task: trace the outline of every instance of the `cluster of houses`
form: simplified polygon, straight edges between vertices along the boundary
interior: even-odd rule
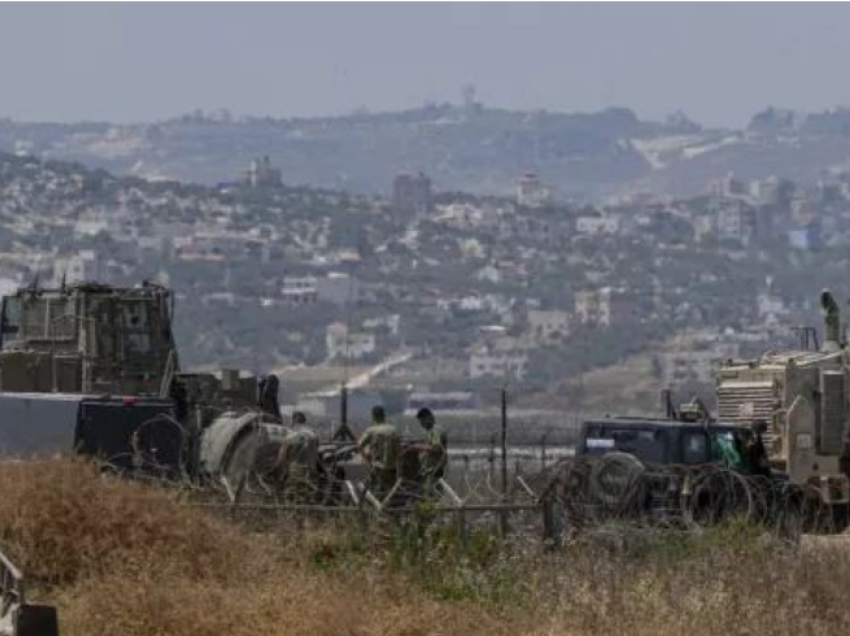
[[[44,272],[54,281],[140,279],[196,281],[195,295],[182,301],[206,306],[220,304],[275,316],[305,315],[297,331],[318,333],[322,360],[377,362],[400,349],[461,361],[469,380],[509,377],[520,381],[530,376],[534,352],[563,346],[589,330],[622,330],[646,320],[663,320],[678,327],[658,359],[666,382],[704,381],[719,358],[737,356],[763,343],[763,331],[688,323],[689,312],[699,314],[701,302],[684,302],[690,292],[687,284],[671,285],[677,259],[691,249],[713,259],[756,257],[755,250],[815,250],[850,244],[850,175],[827,175],[815,187],[801,188],[782,178],[746,183],[732,176],[712,183],[703,196],[688,198],[633,196],[594,206],[560,204],[535,174],[523,174],[514,197],[434,196],[430,179],[417,171],[398,176],[387,200],[288,188],[266,157],[251,163],[239,183],[212,188],[127,180],[20,159],[0,175],[0,289],[9,290]],[[797,309],[766,281],[740,309],[740,323],[783,329]],[[434,342],[441,329],[463,334],[458,346],[440,352]],[[263,271],[263,280],[249,286],[240,271]],[[358,222],[339,225],[353,214]]]

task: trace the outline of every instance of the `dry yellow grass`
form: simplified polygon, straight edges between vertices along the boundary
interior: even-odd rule
[[[596,538],[556,554],[542,552],[531,539],[500,551],[485,542],[462,555],[440,545],[409,567],[399,565],[399,552],[390,545],[354,550],[332,525],[283,534],[258,534],[182,505],[171,492],[102,476],[90,465],[74,462],[25,463],[0,465],[0,543],[36,583],[35,596],[59,604],[62,633],[67,636],[231,636],[282,635],[351,636],[618,635],[689,636],[768,634],[782,636],[846,634],[850,626],[850,548],[843,540],[817,542],[806,550],[789,550],[747,528],[724,529],[695,540],[653,535],[628,535],[627,550]],[[317,568],[317,553],[328,556],[329,564]]]
[[[67,636],[123,636],[290,635],[343,636],[444,634],[473,633],[508,634],[508,628],[482,609],[460,604],[439,603],[379,570],[348,576],[312,572],[302,554],[294,553],[292,542],[252,534],[196,510],[185,508],[167,491],[100,475],[93,466],[76,462],[0,464],[0,544],[39,586],[40,597],[59,604],[62,633]]]

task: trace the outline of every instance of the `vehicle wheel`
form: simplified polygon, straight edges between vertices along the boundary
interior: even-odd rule
[[[167,478],[181,474],[184,469],[182,458],[182,451],[184,443],[183,430],[172,420],[162,417],[156,417],[143,424],[133,432],[131,439],[131,446],[133,450],[132,464],[135,471],[152,477]]]
[[[725,469],[723,470],[711,470],[696,478],[687,514],[691,522],[700,525],[712,525],[736,517],[751,521],[758,521],[763,515],[763,506],[759,506],[758,493],[754,492],[754,486],[742,475]]]
[[[614,452],[603,456],[591,467],[588,481],[589,493],[593,499],[609,508],[616,509],[622,509],[628,505],[633,494],[635,485],[646,469],[643,463],[635,456],[627,453]]]
[[[831,506],[833,530],[836,533],[844,533],[850,526],[850,505],[846,504],[839,504]]]

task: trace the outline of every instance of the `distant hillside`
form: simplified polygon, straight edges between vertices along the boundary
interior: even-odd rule
[[[843,109],[807,116],[771,108],[757,114],[746,130],[705,130],[679,114],[663,124],[643,121],[628,109],[614,108],[591,114],[516,112],[489,108],[440,105],[403,112],[306,119],[234,118],[229,115],[196,113],[166,121],[133,125],[26,123],[0,119],[0,150],[48,158],[76,160],[123,174],[206,183],[232,180],[253,157],[267,154],[281,170],[287,183],[316,185],[364,193],[386,192],[393,176],[400,170],[422,169],[433,178],[438,189],[494,194],[510,193],[519,173],[534,171],[562,197],[590,197],[636,191],[689,194],[703,190],[707,182],[733,171],[744,178],[763,178],[774,174],[805,182],[815,180],[824,170],[847,165],[850,154],[850,114]]]

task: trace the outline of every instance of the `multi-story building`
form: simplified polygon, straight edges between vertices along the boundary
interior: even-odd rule
[[[583,325],[605,327],[609,327],[626,322],[634,318],[636,307],[634,300],[624,289],[607,287],[596,290],[589,290],[576,292],[574,302],[574,311],[576,320]]]
[[[315,276],[284,276],[281,292],[284,301],[290,304],[299,305],[309,304],[318,301],[317,284],[317,280]]]
[[[530,172],[521,175],[517,182],[517,205],[528,208],[539,208],[544,207],[550,203],[551,199],[551,191],[545,186],[544,186],[536,174]]]
[[[710,233],[716,233],[716,238],[722,242],[732,242],[744,247],[748,246],[757,238],[757,216],[755,208],[742,199],[718,197],[709,206],[709,218],[710,224],[707,228],[697,227],[696,234],[703,237]]]
[[[248,167],[243,171],[242,175],[243,183],[248,186],[254,188],[280,185],[282,181],[281,171],[273,166],[269,156],[264,156],[251,161]]]
[[[344,273],[333,272],[326,276],[318,277],[313,275],[284,277],[281,291],[284,301],[295,305],[307,304],[320,301],[338,305],[344,305],[357,302],[359,298],[360,287],[357,280]]]
[[[432,184],[430,178],[420,171],[416,174],[404,173],[397,175],[393,181],[392,208],[396,215],[409,217],[428,214],[433,210]]]
[[[351,332],[344,323],[333,323],[326,328],[326,346],[328,358],[340,360],[357,360],[368,356],[376,351],[376,339],[375,334],[366,332]]]
[[[473,351],[470,357],[469,368],[469,375],[471,379],[478,379],[488,377],[522,380],[525,376],[528,357],[526,353],[519,351],[498,351],[483,347]]]

